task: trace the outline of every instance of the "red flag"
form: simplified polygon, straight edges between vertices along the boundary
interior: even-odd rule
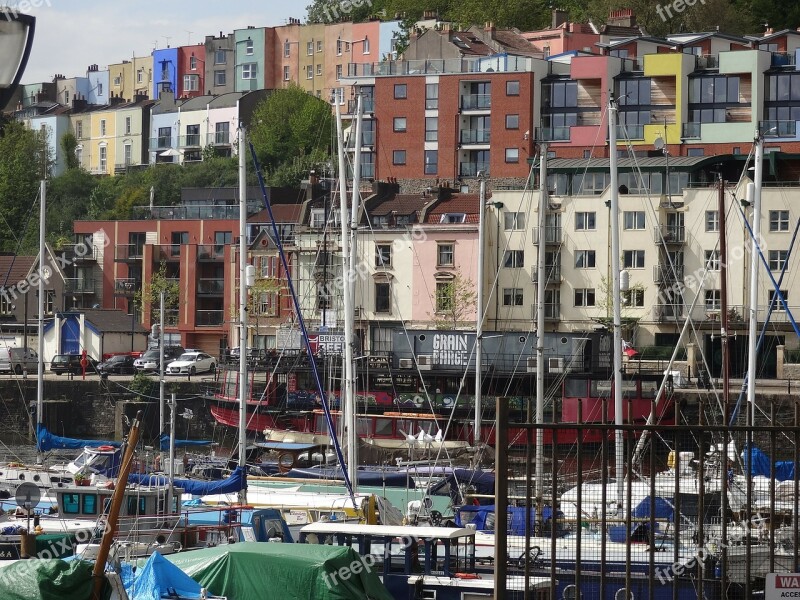
[[[640,353],[628,342],[622,339],[622,350],[625,355],[629,357],[635,356]]]

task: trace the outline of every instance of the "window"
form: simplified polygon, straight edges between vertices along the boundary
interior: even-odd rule
[[[102,145],[99,149],[99,170],[104,173],[107,171],[107,147]]]
[[[125,127],[124,127],[126,135],[130,135],[132,130],[132,119],[130,116],[126,117],[125,118]]]
[[[590,307],[595,306],[595,288],[579,288],[574,290],[574,305],[577,307]]]
[[[438,117],[425,117],[425,141],[429,141],[433,142],[438,141]]]
[[[15,306],[10,298],[7,294],[7,290],[3,290],[3,292],[0,296],[0,314],[4,315],[8,315],[12,314]]]
[[[289,81],[290,79],[290,68],[288,65],[283,67],[283,77],[284,81]]]
[[[645,211],[624,211],[623,215],[624,229],[629,230],[641,230],[645,229]]]
[[[115,77],[114,78],[113,83],[115,87],[120,87],[121,83],[121,76],[117,76]]]
[[[246,63],[242,65],[242,80],[251,80],[256,79],[257,73],[257,63]]]
[[[132,153],[132,144],[126,144],[123,146],[124,156],[124,166],[128,166],[133,164]]]
[[[214,64],[221,65],[226,64],[227,60],[226,54],[226,50],[219,48],[215,53]]]
[[[504,212],[504,230],[506,231],[523,230],[525,226],[525,213],[521,212]]]
[[[768,293],[768,303],[769,307],[774,311],[784,311],[785,309],[784,304],[774,290],[770,290]],[[781,290],[780,294],[787,305],[788,305],[788,290]]]
[[[623,268],[630,269],[642,269],[645,265],[645,250],[625,250],[623,253]]]
[[[425,163],[424,168],[424,174],[429,175],[434,175],[438,173],[438,150],[426,150],[424,154]]]
[[[54,313],[55,305],[55,301],[56,295],[55,290],[45,290],[45,303],[44,310],[45,314],[51,315]]]
[[[181,246],[189,244],[190,237],[188,232],[182,232],[174,231],[171,235],[171,248],[170,250],[171,256],[180,256],[181,250]]]
[[[158,129],[157,144],[158,148],[167,148],[171,146],[172,131],[172,127],[159,127]]]
[[[101,118],[100,123],[100,135],[102,136],[106,136],[107,134],[106,120]]]
[[[320,53],[323,51],[323,42],[322,40],[318,40],[316,44],[316,50],[319,54]]]
[[[520,93],[520,83],[518,80],[506,81],[506,94],[509,96],[518,96]]]
[[[704,250],[704,264],[706,269],[710,271],[718,271],[720,267],[720,256],[718,250]]]
[[[705,306],[706,310],[720,310],[721,306],[721,291],[717,289],[710,290],[705,290],[704,294],[705,302]]]
[[[789,210],[771,210],[769,213],[769,229],[771,232],[784,231],[788,231],[789,225]]]
[[[343,72],[341,63],[336,65],[336,70],[335,74],[336,80],[340,80],[342,76]]]
[[[700,147],[698,148],[688,148],[687,151],[687,156],[692,157],[704,156],[704,148]]]
[[[394,84],[394,99],[407,99],[407,84]]]
[[[214,70],[214,86],[225,86],[227,80],[226,71],[222,70]]]
[[[575,231],[581,231],[596,230],[596,212],[576,212],[575,217]]]
[[[719,232],[719,212],[716,210],[707,210],[705,213],[705,232]]]
[[[515,163],[519,162],[519,148],[505,148],[505,163]]]
[[[428,110],[434,110],[438,109],[439,87],[438,82],[433,84],[426,84],[426,99],[425,108]]]
[[[507,114],[505,120],[506,129],[519,129],[519,114]]]
[[[226,144],[230,143],[230,122],[226,121],[224,122],[220,122],[215,124],[215,133],[214,144]]]
[[[322,64],[317,64],[316,69],[316,74],[317,76],[321,76],[322,74]]]
[[[524,250],[507,250],[504,255],[503,264],[504,268],[524,268]]]
[[[217,256],[221,256],[224,251],[224,247],[232,243],[232,232],[228,231],[218,231],[214,233],[214,254]]]
[[[595,268],[596,264],[596,257],[595,250],[575,250],[575,268],[584,269]]]
[[[377,244],[376,246],[375,267],[391,267],[391,254],[392,244]]]
[[[367,55],[365,54],[370,54],[370,43],[369,39],[365,36],[365,37],[362,44],[362,54]]]
[[[82,158],[82,151],[83,153],[82,147],[77,147],[75,151],[76,156],[76,160],[79,165],[83,165]]]
[[[143,83],[143,73],[144,75],[143,68],[142,70],[141,68],[137,70],[137,83],[139,84]]]
[[[190,70],[197,70],[197,59],[194,55],[190,56]]]
[[[503,306],[523,306],[523,288],[504,288],[503,293]]]
[[[98,96],[102,96],[103,92],[103,85],[102,83],[98,83],[97,86],[97,94]]]
[[[80,514],[80,495],[76,493],[66,493],[62,495],[62,501],[61,512],[68,514]]]
[[[307,41],[307,55],[309,56],[313,55],[314,51],[314,43],[313,41],[309,41],[308,43]]]
[[[375,283],[375,313],[391,313],[391,284],[387,282]]]
[[[454,245],[451,243],[440,243],[437,247],[437,266],[454,266]]]
[[[393,122],[393,130],[396,132],[405,132],[407,127],[407,121],[405,117],[394,117]]]
[[[393,165],[406,165],[406,150],[393,150]]]
[[[197,75],[187,74],[183,78],[183,87],[185,92],[194,92],[199,91],[199,78]]]
[[[443,213],[440,217],[439,223],[460,224],[466,222],[466,213]]]
[[[436,312],[446,312],[453,309],[454,301],[454,288],[452,282],[437,282],[436,287]]]
[[[307,65],[306,68],[306,73],[307,79],[313,79],[314,75],[314,66],[312,65]]]
[[[625,306],[632,307],[644,307],[644,290],[640,289],[633,289],[621,292],[622,302]]]
[[[83,129],[82,122],[83,121],[79,120],[75,122],[75,132],[76,138],[80,138],[79,139],[83,137]]]
[[[290,49],[291,51],[291,43],[287,39],[284,43],[284,57],[288,58],[291,54]]]
[[[770,250],[768,254],[769,258],[768,262],[770,271],[779,271],[783,270],[787,260],[788,256],[788,251],[784,250]]]
[[[337,55],[341,56],[342,54],[343,47],[343,43],[341,39],[337,39],[336,51]]]

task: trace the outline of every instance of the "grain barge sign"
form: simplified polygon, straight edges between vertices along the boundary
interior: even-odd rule
[[[468,338],[466,334],[445,334],[437,333],[432,336],[433,354],[433,365],[450,366],[467,366],[469,358]]]
[[[318,333],[309,335],[309,344],[313,353],[316,354],[320,353],[327,354],[343,354],[345,343],[345,337],[343,333]]]
[[[793,599],[800,599],[800,574],[796,573],[792,574],[781,574],[771,573],[766,576],[765,596],[765,600]]]

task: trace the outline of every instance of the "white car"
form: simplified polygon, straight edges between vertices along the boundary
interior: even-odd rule
[[[216,367],[216,361],[213,357],[203,352],[186,352],[177,359],[171,362],[166,366],[166,374],[181,374],[192,375],[203,372],[213,372]]]

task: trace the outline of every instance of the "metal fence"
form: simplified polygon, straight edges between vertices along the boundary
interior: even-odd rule
[[[493,528],[483,523],[487,533],[477,536],[476,559],[485,570],[494,572],[496,580],[495,598],[536,598],[528,583],[547,580],[552,599],[694,598],[721,599],[762,597],[767,574],[798,572],[798,501],[800,494],[796,465],[800,460],[800,409],[788,395],[759,408],[752,425],[741,425],[751,419],[742,412],[733,426],[726,426],[722,415],[733,411],[721,409],[711,395],[692,391],[676,401],[675,425],[613,424],[606,416],[613,412],[613,401],[603,401],[600,423],[522,425],[528,442],[522,451],[509,448],[506,426],[507,406],[497,404],[496,472],[515,476],[516,488],[498,476],[496,498],[467,498],[468,507],[458,518],[462,525],[477,515],[476,502],[492,503]],[[554,442],[543,447],[537,460],[537,435]],[[622,460],[624,475],[617,481],[615,465]],[[618,435],[623,441],[617,454],[614,443]],[[585,444],[585,439],[602,439],[600,443]],[[476,520],[471,527],[482,529]]]

